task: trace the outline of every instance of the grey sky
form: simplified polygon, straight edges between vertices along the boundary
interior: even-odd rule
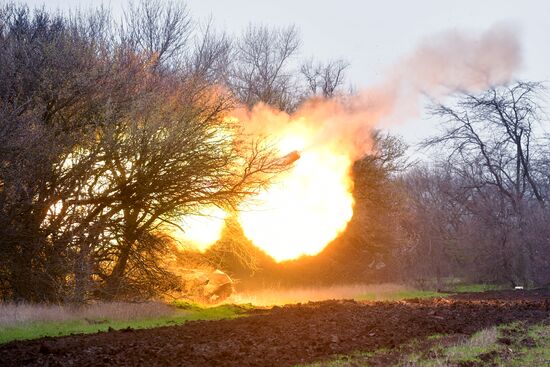
[[[534,80],[550,80],[550,0],[462,0],[458,1],[442,0],[419,0],[411,1],[383,0],[375,1],[343,0],[335,1],[289,0],[268,1],[254,0],[188,0],[187,4],[195,18],[204,19],[212,16],[218,27],[237,34],[253,21],[271,25],[281,25],[296,24],[300,29],[303,42],[301,56],[308,57],[312,56],[321,60],[343,58],[352,63],[348,75],[351,83],[359,89],[380,80],[388,68],[410,52],[422,39],[436,33],[448,30],[480,32],[498,23],[511,24],[519,33],[523,51],[523,64],[518,77]],[[421,118],[406,122],[392,130],[403,135],[411,144],[433,131],[433,123]],[[72,0],[28,0],[24,2],[32,6],[44,4],[51,9],[85,8],[98,5],[100,1]],[[126,1],[122,0],[104,1],[119,15]]]

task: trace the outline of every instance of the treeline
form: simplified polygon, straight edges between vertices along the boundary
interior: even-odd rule
[[[549,137],[546,130],[547,116],[542,108],[545,104],[546,93],[543,84],[530,82],[516,82],[509,85],[494,87],[479,93],[461,93],[448,103],[432,106],[430,113],[440,121],[442,129],[440,134],[424,142],[424,147],[433,150],[434,163],[413,168],[401,179],[406,195],[406,218],[403,228],[408,235],[410,246],[403,249],[409,262],[402,265],[413,277],[440,279],[451,275],[477,282],[491,282],[515,286],[548,286],[550,282],[550,210],[547,205],[550,198],[550,172]]]
[[[177,287],[180,280],[163,265],[173,242],[165,230],[182,216],[197,213],[208,204],[232,210],[246,196],[258,191],[283,167],[266,141],[244,135],[239,126],[224,117],[236,104],[250,106],[262,101],[290,112],[305,98],[314,94],[330,97],[342,86],[346,64],[340,60],[324,64],[296,59],[300,43],[295,27],[278,28],[250,25],[239,38],[217,31],[212,23],[202,24],[193,19],[184,4],[155,1],[142,1],[128,5],[122,22],[115,23],[106,9],[65,15],[11,3],[0,8],[0,295],[4,299],[53,302],[68,301],[81,302],[90,299],[147,298]]]

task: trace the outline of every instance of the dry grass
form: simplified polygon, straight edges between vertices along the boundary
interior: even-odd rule
[[[292,303],[304,303],[310,301],[318,301],[332,299],[360,299],[381,300],[389,298],[397,293],[411,291],[411,288],[401,285],[389,283],[384,284],[366,285],[362,284],[319,287],[281,288],[275,288],[259,290],[249,293],[245,292],[232,296],[229,302],[238,303],[250,303],[259,306],[281,305]]]
[[[438,367],[478,365],[483,362],[479,358],[480,355],[493,351],[497,348],[497,340],[499,333],[497,327],[492,327],[479,331],[467,339],[454,345],[448,346],[442,346],[433,348],[430,352],[430,357],[426,359],[422,354],[414,354],[409,356],[405,356],[403,361],[399,365],[405,367]]]
[[[24,304],[6,303],[0,303],[0,328],[5,327],[14,326],[25,323],[40,322],[62,322],[78,320],[98,321],[109,320],[118,320],[122,321],[139,319],[152,318],[173,315],[174,309],[168,305],[160,302],[129,303],[119,302],[113,302],[111,303],[98,303],[85,306],[55,305]]]
[[[497,327],[492,327],[479,331],[470,338],[462,343],[450,348],[446,351],[446,359],[445,363],[448,363],[452,361],[466,361],[474,359],[481,354],[492,350],[495,346],[497,341],[498,333]]]
[[[174,314],[174,308],[161,302],[128,303],[120,302],[98,303],[85,306],[26,304],[0,303],[0,328],[35,322],[62,322],[79,320],[96,321],[122,321],[170,316]],[[361,284],[318,287],[273,288],[235,294],[224,303],[244,304],[248,303],[257,306],[267,306],[337,299],[379,300],[416,297],[415,290],[407,286],[390,283],[370,285]]]

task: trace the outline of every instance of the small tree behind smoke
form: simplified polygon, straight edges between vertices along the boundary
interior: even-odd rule
[[[249,25],[242,37],[237,43],[236,60],[231,73],[230,85],[235,94],[247,107],[252,108],[257,102],[263,102],[286,111],[292,111],[295,107],[297,102],[296,97],[298,93],[297,81],[291,67],[292,58],[296,56],[299,47],[300,41],[296,27],[292,26],[284,28],[270,28],[266,26]]]
[[[322,96],[326,98],[330,98],[335,96],[343,86],[345,82],[345,72],[349,65],[348,63],[342,60],[331,61],[325,64],[321,63],[313,64],[315,63],[311,60],[301,66],[300,72],[305,78],[309,93]]]
[[[139,2],[131,2],[125,14],[125,20],[122,26],[122,35],[123,41],[138,53],[143,53],[157,65],[177,62],[182,59],[187,48],[192,34],[192,22],[189,12],[185,3],[171,2],[155,0],[151,1],[139,0]]]

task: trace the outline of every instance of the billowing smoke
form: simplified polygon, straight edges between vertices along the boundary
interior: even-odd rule
[[[419,45],[412,55],[395,68],[394,75],[391,79],[396,84],[398,89],[407,88],[407,83],[414,92],[423,91],[429,93],[459,90],[466,90],[483,89],[490,85],[502,83],[509,81],[521,64],[520,43],[513,28],[501,25],[493,27],[480,35],[476,36],[455,31],[447,32],[427,39]]]
[[[450,31],[427,38],[409,55],[401,62],[388,69],[388,76],[379,84],[350,96],[342,96],[328,100],[317,98],[313,98],[305,102],[299,110],[290,115],[261,104],[257,105],[252,111],[239,114],[239,118],[256,133],[271,135],[286,129],[288,124],[304,124],[313,130],[312,144],[334,144],[342,146],[345,151],[353,147],[353,157],[356,158],[370,151],[368,141],[372,128],[397,119],[406,121],[420,112],[421,97],[427,95],[433,98],[441,98],[457,90],[466,91],[482,90],[488,86],[508,82],[521,65],[520,43],[514,29],[508,26],[498,25],[479,35]]]

